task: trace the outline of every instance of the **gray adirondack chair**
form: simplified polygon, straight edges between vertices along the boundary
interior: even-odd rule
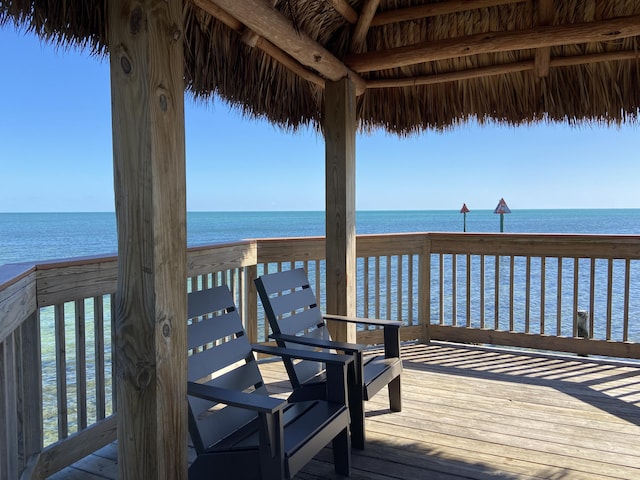
[[[383,386],[388,386],[391,411],[401,411],[401,385],[400,378],[402,367],[400,352],[399,327],[403,324],[398,321],[325,315],[320,310],[304,269],[298,268],[285,271],[262,275],[254,281],[272,331],[271,337],[275,339],[279,346],[289,348],[304,348],[327,351],[338,351],[353,355],[355,359],[353,377],[349,382],[349,405],[352,422],[351,430],[353,447],[363,449],[365,444],[364,401],[371,399]],[[331,340],[325,320],[359,323],[384,327],[384,355],[366,355],[366,345],[337,342]],[[325,365],[311,361],[294,362],[283,359],[294,387],[293,399],[323,398],[325,380]]]
[[[323,448],[332,442],[336,473],[349,476],[351,463],[348,408],[346,404],[346,370],[353,361],[349,355],[334,359],[324,354],[316,358],[314,352],[286,350],[276,347],[251,345],[248,341],[229,289],[223,286],[190,293],[188,297],[188,345],[189,351],[188,370],[189,431],[198,457],[189,468],[189,478],[250,479],[289,479]],[[269,397],[254,355],[255,351],[292,358],[299,355],[307,359],[329,362],[330,368],[326,400],[295,402]]]

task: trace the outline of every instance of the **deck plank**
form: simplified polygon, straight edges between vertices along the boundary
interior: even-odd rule
[[[403,345],[403,412],[390,412],[386,390],[381,391],[366,405],[367,447],[364,451],[354,450],[352,480],[474,479],[621,479],[640,478],[640,456],[636,453],[640,440],[640,363],[564,355],[556,355],[434,342],[430,345],[414,344]],[[116,479],[117,444],[113,443],[51,478],[69,478]],[[295,478],[300,480],[339,479],[334,473],[330,448],[326,448]],[[284,396],[290,387],[280,362],[262,362],[261,369],[270,392]]]

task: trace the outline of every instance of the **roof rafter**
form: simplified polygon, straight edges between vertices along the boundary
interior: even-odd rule
[[[549,64],[551,56],[551,47],[539,47],[535,54],[535,69],[537,78],[548,76],[549,70]],[[541,26],[551,25],[555,12],[553,0],[538,0],[538,10],[537,12],[538,16],[537,23]]]
[[[371,26],[378,26],[405,21],[415,20],[434,16],[461,12],[463,11],[516,3],[523,3],[529,0],[452,0],[387,11],[377,14],[373,19]]]
[[[354,72],[321,45],[303,33],[296,30],[286,17],[261,0],[199,0],[199,5],[214,4],[289,55],[302,65],[312,69],[328,79],[335,81],[348,76],[354,81],[358,95],[365,91],[366,83],[358,74]]]
[[[359,53],[363,51],[365,46],[366,38],[372,20],[381,0],[367,0],[364,5],[360,14],[350,42],[350,51],[352,52]]]
[[[354,24],[358,21],[358,13],[344,0],[327,0],[334,8],[337,12],[341,14],[349,23]]]
[[[435,41],[425,42],[413,45],[366,53],[348,55],[345,60],[345,64],[357,72],[366,72],[394,68],[432,61],[490,53],[564,45],[597,42],[603,42],[640,35],[640,15],[577,24],[542,27],[521,31],[491,32]]]
[[[395,88],[425,85],[431,85],[455,81],[472,79],[531,70],[535,70],[535,60],[530,60],[515,62],[505,64],[430,75],[416,77],[370,80],[367,85],[369,89],[384,88]],[[604,62],[619,61],[640,60],[640,52],[632,51],[619,51],[613,52],[579,55],[567,57],[550,58],[549,64],[552,68],[581,65]]]
[[[325,79],[304,67],[294,59],[267,40],[254,32],[245,28],[241,22],[216,5],[209,1],[205,0],[193,0],[194,4],[226,25],[231,29],[241,35],[242,41],[248,45],[259,49],[302,78],[315,84],[322,88],[325,86]]]

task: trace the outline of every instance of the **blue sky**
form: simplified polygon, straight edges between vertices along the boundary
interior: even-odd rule
[[[399,138],[379,131],[371,135],[358,135],[356,146],[356,206],[357,210],[459,209],[464,201],[472,209],[493,209],[502,196],[512,209],[551,208],[640,208],[638,147],[640,135],[638,126],[573,128],[555,125],[515,128],[469,125],[444,133],[431,132],[408,138]],[[7,26],[0,28],[0,91],[2,108],[0,118],[0,212],[114,211],[109,78],[108,61],[92,58],[77,50],[64,50],[42,43],[34,36]],[[219,99],[210,104],[195,104],[188,96],[185,100],[187,171],[187,208],[191,211],[324,210],[324,142],[314,131],[285,132],[263,121],[248,119]]]

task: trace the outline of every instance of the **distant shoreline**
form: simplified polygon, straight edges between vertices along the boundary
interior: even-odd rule
[[[613,207],[583,208],[575,208],[568,207],[564,208],[512,208],[513,213],[520,211],[524,212],[539,211],[625,211],[640,210],[640,207]],[[187,210],[187,213],[321,213],[325,210]],[[115,214],[115,211],[17,211],[6,212],[0,211],[0,215],[7,214],[13,215],[16,214],[110,214]],[[378,209],[374,210],[366,209],[359,209],[355,212],[454,212],[459,213],[459,209],[396,209],[384,210]],[[471,209],[469,213],[493,211],[493,208],[480,208],[475,210]]]

